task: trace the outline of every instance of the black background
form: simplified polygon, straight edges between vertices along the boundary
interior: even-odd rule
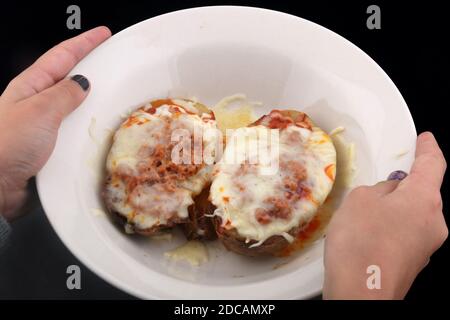
[[[214,4],[230,4],[263,7],[285,12],[308,19],[336,32],[351,41],[372,57],[388,74],[400,90],[410,109],[418,132],[430,130],[434,133],[448,159],[449,146],[449,126],[446,114],[450,89],[449,70],[449,49],[443,45],[449,40],[448,10],[441,6],[443,2],[381,1],[304,1],[224,2],[184,1],[127,1],[116,2],[72,1],[35,2],[17,1],[0,4],[0,92],[10,80],[49,48],[57,43],[80,32],[66,29],[66,7],[71,4],[78,4],[81,9],[82,31],[98,25],[107,25],[115,33],[135,23],[157,15],[179,9]],[[82,267],[82,290],[69,291],[66,287],[66,267],[72,264],[82,265],[63,245],[50,226],[41,208],[36,208],[33,212],[13,224],[14,232],[11,245],[0,258],[0,299],[31,298],[132,298],[126,294],[114,288],[93,274],[86,267]],[[446,297],[450,282],[448,272],[450,266],[445,259],[450,252],[448,242],[432,257],[428,266],[419,276],[407,296],[409,300],[437,299]],[[381,7],[381,30],[368,30],[366,26],[366,7],[375,3]],[[445,213],[448,207],[448,178],[442,188]]]

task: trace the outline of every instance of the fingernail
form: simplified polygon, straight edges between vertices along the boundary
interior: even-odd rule
[[[90,85],[90,84],[87,78],[82,75],[75,75],[71,77],[71,81],[72,80],[78,83],[79,85],[83,90],[83,91],[87,91],[89,89]]]
[[[434,138],[434,135],[431,133],[433,132],[427,131],[422,133],[419,136],[423,139]]]
[[[402,180],[408,176],[409,175],[405,172],[401,170],[396,170],[389,174],[387,180]]]

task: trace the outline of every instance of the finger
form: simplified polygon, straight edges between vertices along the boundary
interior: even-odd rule
[[[2,95],[2,99],[15,102],[28,98],[52,86],[59,81],[64,78],[77,63],[97,46],[111,36],[110,30],[106,27],[101,26],[90,30],[68,40],[62,42],[51,49],[43,55],[32,65],[11,81]]]
[[[441,186],[446,169],[446,162],[444,156],[435,139],[432,133],[428,132],[424,132],[418,136],[416,148],[415,160],[411,169],[409,176],[402,181],[406,184],[413,183],[420,183],[428,188],[430,187],[439,190]]]
[[[385,195],[390,193],[396,189],[400,182],[399,180],[390,180],[386,181],[383,181],[379,182],[370,188],[378,194],[381,195]]]
[[[77,107],[80,105],[87,95],[90,88],[89,81],[84,76],[76,75],[70,78],[62,80],[53,86],[45,90],[40,93],[20,102],[20,103],[32,108],[31,112],[43,113],[52,115],[52,118],[57,120],[59,122]]]

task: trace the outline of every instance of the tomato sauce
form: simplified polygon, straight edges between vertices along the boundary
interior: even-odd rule
[[[279,257],[287,257],[295,252],[304,248],[307,243],[314,239],[318,232],[321,228],[322,222],[319,216],[320,215],[316,215],[306,227],[306,228],[299,232],[293,243],[292,243],[279,253]]]

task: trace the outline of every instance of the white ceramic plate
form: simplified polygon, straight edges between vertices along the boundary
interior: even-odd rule
[[[209,299],[275,299],[306,298],[320,293],[323,279],[323,240],[319,241],[281,267],[275,267],[281,262],[273,259],[258,260],[242,257],[226,251],[218,244],[209,247],[210,261],[198,267],[167,261],[163,253],[183,242],[181,235],[170,242],[131,238],[122,232],[103,214],[95,214],[102,206],[99,194],[108,129],[115,129],[122,120],[120,116],[129,109],[152,99],[167,96],[196,97],[210,106],[225,96],[244,92],[249,99],[263,102],[258,113],[266,113],[274,107],[293,107],[307,112],[318,125],[327,131],[339,126],[346,126],[345,137],[356,144],[356,163],[358,170],[354,184],[371,184],[384,179],[394,169],[409,170],[413,158],[416,133],[407,105],[391,80],[375,62],[357,47],[338,35],[318,25],[294,16],[262,9],[243,7],[204,7],[170,13],[141,22],[115,35],[86,57],[71,73],[87,75],[92,85],[92,91],[81,107],[65,120],[60,130],[56,147],[50,159],[38,176],[39,195],[50,222],[67,247],[85,264],[105,280],[133,295],[143,298]],[[396,157],[403,151],[409,152],[402,157]]]

